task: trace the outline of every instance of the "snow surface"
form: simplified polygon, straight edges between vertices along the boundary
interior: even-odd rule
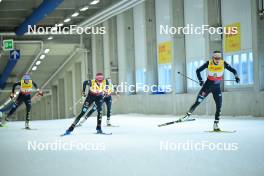
[[[10,122],[6,128],[0,128],[0,176],[85,176],[108,176],[177,176],[261,176],[264,174],[264,118],[242,117],[223,117],[219,126],[224,130],[237,130],[237,133],[209,133],[204,130],[211,130],[213,123],[213,117],[202,117],[194,116],[198,120],[191,122],[182,123],[159,128],[157,126],[158,124],[170,121],[178,118],[174,116],[146,115],[129,114],[127,115],[116,115],[112,117],[112,123],[121,126],[113,128],[103,127],[104,131],[113,133],[113,135],[94,135],[96,122],[96,117],[90,118],[83,127],[76,128],[72,135],[62,137],[58,136],[63,133],[74,119],[42,121],[33,121],[31,124],[33,128],[37,128],[37,130],[23,130],[24,122]],[[202,151],[198,150],[175,150],[175,148],[169,148],[170,150],[161,150],[161,144],[167,143],[173,145],[190,141],[196,144],[206,141],[215,144],[220,143],[237,144],[237,150],[226,151],[220,150],[209,150],[208,148]],[[89,144],[97,146],[103,146],[103,150],[79,150],[75,148],[71,150],[48,150],[44,151],[40,150],[34,151],[28,149],[28,142],[33,141],[40,143],[68,143]]]

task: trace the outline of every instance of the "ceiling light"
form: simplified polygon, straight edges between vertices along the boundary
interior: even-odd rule
[[[100,2],[100,0],[94,0],[89,4],[94,5]]]
[[[66,23],[72,20],[69,18],[67,18],[63,21]]]
[[[47,47],[44,51],[45,54],[49,53],[50,49],[48,48]]]
[[[41,63],[41,61],[37,61],[36,64],[36,65],[40,65]]]
[[[75,17],[76,17],[80,14],[77,12],[74,13],[70,16]]]
[[[34,71],[37,70],[37,66],[35,66],[31,69]]]
[[[60,23],[56,26],[60,27],[64,25],[63,23]]]
[[[85,6],[81,8],[80,11],[84,11],[88,10],[89,6]]]
[[[46,39],[51,40],[53,39],[53,36],[50,36]]]
[[[42,60],[46,57],[45,56],[43,53],[40,57],[41,61]]]

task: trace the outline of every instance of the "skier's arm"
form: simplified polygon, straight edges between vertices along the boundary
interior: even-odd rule
[[[240,81],[240,79],[238,75],[236,70],[226,62],[224,60],[224,67],[228,70],[233,73],[235,77],[235,80],[238,84]]]
[[[87,80],[83,82],[83,85],[82,92],[85,92],[87,84],[88,84],[88,80]]]
[[[85,92],[87,84],[90,88],[91,84],[91,80],[87,80],[83,82],[83,86],[82,93],[83,96],[86,96]]]
[[[208,67],[209,61],[208,61],[205,63],[196,70],[196,74],[199,81],[201,82],[202,81],[201,72]]]
[[[34,88],[37,90],[38,94],[38,95],[43,96],[43,91],[39,89],[36,83],[37,82],[32,81]]]
[[[18,83],[17,81],[14,85],[13,83],[12,94],[16,93],[15,92],[15,88],[21,84],[20,80]]]
[[[35,89],[39,90],[37,85],[36,82],[32,81],[33,85]]]
[[[237,71],[225,61],[224,62],[224,66],[226,69],[234,74],[234,76],[238,76],[237,73]]]

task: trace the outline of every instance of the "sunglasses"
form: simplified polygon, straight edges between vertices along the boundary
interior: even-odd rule
[[[213,59],[218,60],[222,59],[219,57],[213,57]]]

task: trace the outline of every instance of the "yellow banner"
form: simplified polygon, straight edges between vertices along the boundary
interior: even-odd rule
[[[167,64],[172,62],[172,42],[163,42],[159,44],[158,47],[158,64]]]
[[[233,52],[240,51],[241,49],[241,38],[240,23],[236,23],[229,25],[225,26],[224,43],[224,52]]]

